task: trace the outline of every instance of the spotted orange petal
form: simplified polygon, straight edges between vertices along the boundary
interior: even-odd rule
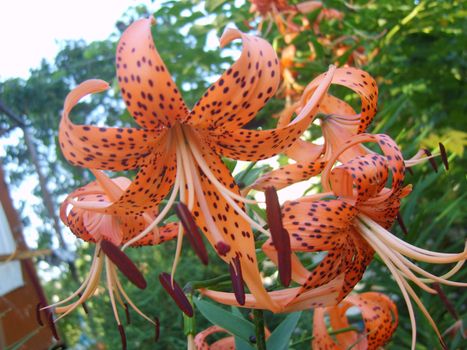
[[[224,255],[220,254],[220,257],[229,264],[233,264],[235,259],[238,257],[241,266],[243,279],[250,290],[257,298],[262,298],[265,304],[270,310],[275,308],[262,284],[257,264],[254,241],[254,236],[250,225],[245,219],[241,217],[219,192],[218,188],[213,184],[203,172],[201,168],[198,168],[202,188],[209,210],[208,212],[201,211],[198,203],[193,211],[195,221],[202,230],[213,247],[216,247],[216,240],[206,224],[206,220],[205,215],[211,215],[212,219],[222,235],[225,242],[230,246],[230,250]],[[219,156],[214,153],[207,145],[200,142],[200,147],[202,155],[217,180],[233,193],[238,194],[240,193],[239,189],[228,169],[224,164]],[[240,208],[244,209],[243,203],[237,203]]]
[[[64,156],[71,164],[88,168],[119,171],[137,168],[141,163],[144,158],[151,150],[160,133],[149,133],[146,131],[134,128],[117,128],[101,127],[86,125],[76,125],[69,118],[69,114],[75,105],[84,97],[89,94],[103,91],[108,89],[108,85],[105,81],[95,79],[83,82],[70,92],[65,100],[64,109],[59,129],[59,142]]]
[[[122,96],[129,111],[139,125],[148,130],[156,130],[162,126],[169,127],[177,120],[184,119],[188,111],[180,93],[154,45],[154,41],[151,32],[151,25],[154,21],[153,17],[134,21],[124,32],[118,44],[117,49],[116,63],[118,82],[121,88]]]
[[[309,126],[319,109],[320,103],[330,84],[334,73],[335,67],[331,67],[328,72],[323,74],[312,96],[295,119],[287,125],[279,128],[268,130],[250,130],[244,129],[228,130],[221,134],[205,134],[208,142],[218,153],[224,156],[239,160],[254,161],[271,157],[283,151],[291,146]]]
[[[275,51],[269,43],[261,38],[245,34],[236,29],[228,28],[219,40],[222,48],[233,40],[240,38],[243,42],[242,53],[238,59],[206,92],[198,102],[184,122],[196,127],[206,128],[222,134],[225,130],[238,129],[250,121],[274,94],[278,87],[280,78],[278,61]]]

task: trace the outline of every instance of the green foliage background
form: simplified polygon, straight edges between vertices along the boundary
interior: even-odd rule
[[[465,115],[467,97],[465,93],[467,25],[465,4],[461,1],[397,1],[353,1],[350,5],[339,1],[325,1],[325,7],[338,9],[345,14],[344,22],[328,21],[321,23],[321,35],[335,37],[346,36],[349,47],[363,46],[367,53],[377,49],[379,53],[363,68],[377,79],[380,91],[379,112],[369,131],[387,133],[399,143],[406,157],[410,157],[422,146],[435,151],[440,140],[447,146],[452,169],[435,173],[426,165],[416,167],[413,175],[407,175],[407,182],[414,184],[414,191],[404,203],[401,211],[410,233],[403,238],[419,246],[436,251],[455,252],[462,250],[466,235],[465,228],[466,189],[464,148],[467,142]],[[65,43],[54,62],[43,62],[41,67],[32,71],[29,79],[10,79],[0,83],[0,99],[17,114],[23,116],[33,132],[41,160],[41,165],[57,203],[71,190],[88,182],[91,178],[89,172],[68,165],[61,155],[56,141],[59,118],[65,96],[76,84],[90,78],[99,78],[113,83],[109,93],[96,95],[74,109],[76,121],[112,125],[127,125],[133,122],[122,104],[115,79],[114,52],[119,35],[132,20],[148,14],[145,7],[137,7],[128,11],[116,25],[116,34],[107,40],[87,45],[80,41]],[[155,16],[157,23],[153,32],[157,47],[181,89],[189,106],[193,105],[209,85],[232,61],[232,56],[218,50],[213,40],[227,26],[235,25],[245,31],[250,30],[246,23],[252,19],[248,2],[223,0],[195,1],[165,1]],[[157,315],[161,322],[161,338],[157,349],[177,349],[186,347],[181,314],[158,284],[158,273],[170,270],[175,244],[170,242],[161,247],[139,249],[130,253],[144,271],[149,284],[144,294],[128,285],[128,290],[138,306],[150,315]],[[87,317],[81,310],[60,321],[60,328],[68,344],[80,344],[92,350],[99,343],[106,344],[108,349],[119,348],[120,342],[107,295],[103,290],[87,304],[92,314]],[[335,57],[329,47],[321,46],[312,31],[306,31],[294,39],[302,66],[298,69],[297,80],[304,86],[332,63],[343,63],[351,51],[341,58]],[[388,348],[394,349],[408,348],[410,343],[410,324],[405,306],[397,286],[389,276],[389,272],[376,257],[361,285],[362,290],[377,290],[387,292],[397,301],[401,319],[399,328]],[[185,250],[177,275],[180,284],[210,278],[229,272],[227,266],[216,262],[216,256],[211,252],[211,265],[207,268],[202,267],[189,249]],[[33,173],[23,141],[8,149],[3,162],[12,185],[18,185]],[[77,287],[69,275],[65,263],[47,260],[49,272],[58,267],[62,274],[45,284],[48,295],[66,296]],[[129,348],[152,349],[153,329],[134,314],[132,326],[126,327]],[[437,297],[417,290],[442,332],[455,322]],[[418,330],[418,349],[431,349],[439,347],[435,334],[421,314],[417,312]],[[39,248],[57,247],[50,219],[42,205],[37,205],[35,209],[44,221],[39,242]],[[262,125],[273,127],[276,121],[271,116],[282,108],[283,100],[272,100],[251,126]],[[443,287],[462,319],[466,319],[467,295],[462,289]],[[86,276],[92,247],[75,241],[76,261],[80,276]],[[303,314],[291,339],[295,343],[311,334],[311,312]],[[263,33],[279,52],[286,45],[273,25],[269,33]],[[4,137],[10,136],[15,127],[5,115],[0,115],[0,129]],[[458,331],[454,337],[446,336],[449,349],[467,348]],[[266,314],[266,322],[272,330],[283,317]],[[313,42],[318,55],[314,61],[309,61],[309,41]],[[197,325],[200,331],[210,324],[198,314]],[[337,91],[350,102],[356,97],[345,91]],[[309,342],[305,341],[292,347],[296,349],[309,348]],[[444,270],[439,266],[428,269],[441,275]],[[466,281],[465,269],[454,278]],[[396,224],[392,231],[403,237],[402,232]],[[318,13],[306,15],[312,21]]]

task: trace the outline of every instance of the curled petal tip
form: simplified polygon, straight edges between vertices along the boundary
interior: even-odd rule
[[[449,166],[448,159],[445,147],[442,143],[439,143],[440,155],[443,163],[446,170],[449,170]]]
[[[232,248],[228,244],[222,241],[220,241],[215,244],[215,247],[220,256],[226,256],[230,250]]]
[[[220,39],[220,47],[222,48],[224,47],[232,41],[237,38],[241,37],[241,33],[238,29],[232,28],[226,28],[223,33]]]
[[[159,281],[163,287],[172,298],[180,309],[189,317],[193,317],[194,312],[191,304],[184,293],[180,286],[176,282],[176,281],[171,278],[170,274],[164,272],[159,275]]]
[[[111,242],[106,240],[102,240],[100,244],[102,250],[108,257],[119,269],[128,279],[140,289],[144,289],[147,287],[147,283],[142,274],[128,256],[115,245]]]

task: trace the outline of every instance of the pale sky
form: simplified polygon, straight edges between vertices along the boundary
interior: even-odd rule
[[[52,61],[60,47],[60,41],[82,39],[88,42],[105,39],[116,30],[115,25],[129,7],[141,4],[146,4],[150,11],[154,11],[160,2],[156,0],[153,5],[149,0],[138,1],[134,0],[81,0],[77,1],[65,0],[0,0],[0,81],[13,77],[28,78],[30,68],[35,68],[39,66],[42,58]]]

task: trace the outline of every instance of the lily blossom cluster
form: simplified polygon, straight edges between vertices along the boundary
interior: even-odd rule
[[[467,253],[452,254],[433,252],[410,245],[387,231],[398,216],[401,199],[409,195],[411,187],[404,184],[405,168],[432,159],[432,155],[423,151],[405,161],[396,143],[388,135],[373,135],[365,132],[376,114],[378,90],[374,79],[361,69],[331,67],[308,85],[298,101],[282,115],[276,128],[268,130],[253,130],[245,127],[275,94],[280,84],[280,62],[271,45],[263,39],[228,28],[220,39],[221,48],[237,39],[242,41],[242,51],[237,61],[214,82],[192,108],[188,108],[157,50],[151,32],[152,18],[137,20],[125,30],[117,46],[116,59],[117,79],[125,105],[139,127],[105,127],[75,124],[71,117],[73,108],[88,95],[105,91],[110,86],[102,80],[92,79],[79,84],[66,98],[59,129],[59,143],[64,156],[72,165],[90,169],[96,180],[72,192],[61,205],[61,220],[79,238],[96,246],[89,274],[80,287],[69,297],[49,307],[63,318],[94,295],[105,270],[105,282],[124,348],[127,340],[117,307],[122,306],[129,320],[130,308],[155,326],[156,340],[159,335],[159,321],[138,309],[123,288],[119,278],[119,271],[141,290],[147,287],[146,279],[125,252],[128,248],[159,245],[171,240],[177,241],[171,273],[161,272],[158,281],[188,318],[194,315],[193,307],[174,278],[185,235],[203,264],[209,263],[205,239],[225,263],[232,280],[232,293],[202,288],[200,293],[220,303],[269,310],[276,313],[316,308],[316,340],[325,338],[320,318],[324,311],[336,316],[335,324],[345,324],[342,313],[351,305],[360,306],[364,317],[378,319],[368,327],[385,327],[374,337],[367,333],[368,349],[385,342],[391,337],[398,313],[386,298],[369,293],[360,297],[348,295],[362,278],[375,253],[385,262],[401,289],[410,311],[415,339],[416,327],[410,296],[422,310],[438,333],[436,326],[408,281],[412,281],[428,292],[437,293],[429,284],[433,282],[456,286],[466,285],[449,279],[463,264]],[[264,175],[242,192],[221,157],[252,162],[268,158],[282,153],[296,161]],[[320,174],[324,191],[280,205],[275,190]],[[277,266],[284,289],[269,291],[264,287],[255,247],[258,239],[264,240],[262,249]],[[249,215],[248,206],[259,202],[244,195],[251,189],[266,191],[268,228]],[[329,94],[331,84],[343,85],[360,95],[361,105],[359,114],[347,103]],[[301,135],[319,118],[325,143],[320,146],[301,139]],[[412,260],[439,264],[456,263],[455,267],[443,276],[436,276],[417,266]],[[325,258],[311,271],[303,265],[296,252],[325,252]],[[110,177],[111,172],[138,170],[134,178]],[[380,153],[369,150],[364,143],[375,143],[382,149]],[[178,216],[179,222],[166,221],[172,211]],[[345,344],[356,339],[357,334],[345,336]],[[204,334],[220,331],[216,327]],[[364,300],[374,306],[370,311]]]

